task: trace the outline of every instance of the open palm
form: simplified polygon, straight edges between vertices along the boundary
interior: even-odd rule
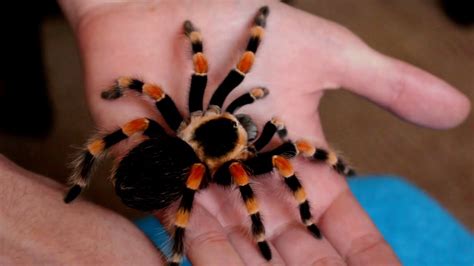
[[[130,120],[140,117],[151,117],[166,125],[153,105],[137,97],[124,97],[114,101],[106,101],[100,98],[101,92],[120,76],[137,76],[145,81],[160,84],[177,105],[183,115],[187,115],[187,99],[192,68],[189,43],[182,32],[182,23],[189,18],[199,29],[203,35],[204,50],[209,62],[208,82],[204,103],[208,102],[213,92],[237,61],[246,44],[250,25],[257,9],[267,3],[270,10],[265,37],[256,55],[255,64],[243,83],[229,95],[230,100],[256,86],[263,86],[269,89],[270,95],[263,100],[243,108],[239,112],[249,114],[260,127],[275,115],[285,122],[291,139],[304,138],[319,146],[328,147],[323,135],[318,113],[318,102],[326,89],[343,87],[365,97],[408,120],[421,125],[439,128],[451,127],[463,120],[469,109],[469,102],[449,85],[425,72],[375,52],[343,27],[276,2],[268,1],[246,1],[242,3],[215,0],[204,3],[200,1],[175,1],[105,4],[90,7],[83,16],[76,28],[84,64],[87,94],[93,117],[101,128],[112,130]],[[271,262],[277,264],[306,265],[326,262],[356,264],[398,263],[395,256],[375,227],[351,194],[344,179],[327,166],[296,159],[293,163],[312,204],[314,219],[325,237],[321,241],[312,237],[299,220],[296,204],[278,176],[255,177],[252,181],[274,256]],[[249,264],[254,265],[266,262],[248,236],[249,219],[237,192],[212,185],[197,196],[186,236],[187,256],[197,265]],[[270,146],[278,145],[279,140],[275,139]]]

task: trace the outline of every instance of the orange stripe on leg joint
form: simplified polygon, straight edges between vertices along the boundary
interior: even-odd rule
[[[205,56],[202,52],[198,52],[200,53],[196,53],[193,57],[194,71],[198,74],[203,75],[207,73],[208,69],[208,64],[207,60]]]
[[[255,54],[254,53],[250,51],[246,51],[242,56],[238,64],[237,65],[237,70],[244,74],[248,73],[250,70],[254,62],[255,56]]]
[[[299,140],[295,143],[298,151],[299,152],[301,152],[303,156],[308,157],[309,157],[313,156],[316,151],[315,147],[305,140]]]
[[[251,28],[251,36],[254,37],[261,39],[262,39],[265,31],[263,27],[259,26],[255,26]]]
[[[145,131],[148,127],[149,123],[149,120],[146,118],[140,118],[131,121],[127,123],[122,127],[122,131],[125,135],[130,136],[134,134],[134,133],[141,132]]]
[[[97,139],[99,140],[95,140],[88,145],[87,148],[90,153],[94,156],[96,156],[103,152],[105,147],[105,142],[101,139]]]
[[[294,175],[294,171],[293,167],[289,161],[285,158],[281,156],[275,155],[272,159],[273,164],[277,169],[282,176],[286,178],[291,176]]]
[[[182,209],[178,209],[178,211],[176,215],[176,218],[175,225],[179,227],[184,228],[186,227],[189,221],[190,213],[187,211]]]
[[[257,200],[254,198],[250,198],[246,200],[245,203],[247,210],[248,213],[252,215],[253,214],[257,213],[259,210],[259,206]]]
[[[301,187],[299,188],[294,192],[294,196],[298,203],[300,203],[300,204],[306,201],[306,194],[305,190]]]
[[[161,100],[165,97],[165,93],[163,91],[159,86],[147,83],[143,85],[143,93],[147,95],[156,101],[160,101]]]
[[[247,173],[241,164],[237,162],[233,162],[229,167],[229,170],[234,179],[237,184],[237,185],[242,186],[247,185],[249,182],[249,178]]]
[[[206,170],[205,166],[199,163],[192,165],[189,176],[186,182],[187,189],[188,188],[194,190],[198,190]]]
[[[126,88],[128,88],[132,82],[132,78],[128,77],[120,77],[117,81],[118,86],[123,89]]]

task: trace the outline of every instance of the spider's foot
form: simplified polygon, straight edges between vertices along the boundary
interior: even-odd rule
[[[114,87],[108,90],[106,90],[101,93],[101,97],[102,99],[111,100],[119,98],[122,96],[123,96],[123,94],[122,90],[118,87],[114,86]]]
[[[80,193],[82,189],[79,185],[74,185],[69,191],[65,197],[64,200],[65,203],[67,204],[71,202],[76,198],[77,198]]]
[[[272,257],[271,249],[270,248],[267,242],[268,241],[262,241],[257,243],[260,251],[263,257],[268,261],[270,261]]]
[[[312,225],[307,226],[308,230],[312,233],[312,235],[318,239],[322,239],[322,237],[321,233],[319,229],[315,224],[310,224]]]

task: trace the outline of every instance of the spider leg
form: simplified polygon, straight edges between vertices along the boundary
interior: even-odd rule
[[[191,81],[188,104],[189,112],[192,113],[198,111],[203,110],[203,97],[207,82],[207,77],[208,65],[207,60],[203,52],[203,48],[202,37],[200,33],[189,20],[184,23],[184,32],[191,42],[192,46],[194,73],[192,74]]]
[[[269,8],[266,6],[260,8],[254,20],[254,25],[251,29],[251,36],[249,40],[247,45],[246,50],[241,57],[235,68],[232,70],[218,87],[212,96],[210,101],[210,105],[214,105],[221,108],[228,94],[242,82],[245,76],[250,70],[253,64],[255,57],[255,55],[264,33],[264,28],[266,24],[266,19],[269,13]]]
[[[265,229],[260,215],[258,203],[256,199],[253,191],[249,183],[249,177],[243,165],[239,162],[234,162],[230,164],[228,169],[235,183],[239,186],[239,190],[242,198],[244,202],[248,213],[251,219],[252,227],[252,235],[257,244],[262,255],[267,261],[271,260],[272,256],[271,250],[265,238]]]
[[[154,84],[149,83],[145,83],[141,80],[128,77],[120,77],[111,88],[102,92],[101,97],[108,100],[116,99],[122,96],[125,90],[129,89],[146,95],[155,101],[156,108],[160,111],[168,125],[175,131],[177,130],[183,120],[183,119],[176,106],[172,99],[167,95],[163,91],[160,87]]]
[[[237,109],[238,109],[245,105],[250,104],[257,100],[262,99],[268,95],[269,93],[268,89],[261,87],[256,87],[251,90],[247,93],[242,95],[236,99],[226,108],[226,112],[234,114]]]
[[[180,204],[177,211],[174,226],[173,242],[172,251],[172,255],[168,265],[179,265],[182,259],[184,252],[184,244],[185,228],[187,227],[192,208],[193,206],[194,196],[196,192],[199,188],[204,177],[205,176],[206,168],[202,163],[197,163],[192,166],[187,179],[186,183],[186,187],[183,194]]]
[[[335,152],[321,148],[314,147],[312,144],[305,140],[299,140],[295,142],[296,149],[302,156],[313,160],[326,162],[327,164],[331,165],[333,169],[337,171],[340,174],[347,176],[352,176],[356,175],[356,172],[348,166],[346,164]]]
[[[298,178],[295,174],[292,165],[286,157],[294,157],[297,152],[294,145],[290,142],[287,142],[272,151],[260,154],[258,156],[243,162],[246,167],[254,174],[258,175],[271,172],[275,168],[283,178],[286,185],[290,190],[298,203],[299,207],[300,218],[310,232],[317,238],[321,238],[321,234],[317,226],[313,222],[309,203],[306,197],[305,191]],[[275,155],[278,154],[285,154],[285,157],[281,155]]]
[[[272,171],[271,161],[273,156],[278,155],[288,158],[292,158],[298,155],[300,155],[311,160],[324,162],[329,165],[340,174],[347,176],[353,176],[357,173],[345,163],[335,152],[321,148],[316,148],[307,141],[303,140],[299,140],[295,142],[287,141],[275,148],[267,152],[258,153],[256,157],[251,158],[245,161],[245,164],[251,169],[255,175],[263,174]]]
[[[265,147],[271,140],[273,136],[277,133],[281,139],[285,138],[287,134],[287,131],[285,126],[282,121],[281,121],[277,118],[272,118],[271,120],[266,123],[261,134],[257,140],[252,144],[256,151],[259,151]]]
[[[272,157],[273,166],[277,169],[279,173],[284,179],[286,185],[291,191],[299,206],[300,217],[302,221],[306,226],[309,231],[317,238],[321,238],[321,234],[319,228],[313,223],[312,219],[312,215],[310,210],[310,206],[306,196],[306,192],[294,172],[293,167],[289,160],[282,156],[276,155]]]
[[[118,130],[104,136],[94,138],[89,141],[87,146],[81,153],[75,162],[73,173],[69,178],[69,182],[72,186],[64,199],[65,203],[69,203],[75,199],[80,193],[83,188],[89,183],[95,161],[101,157],[107,149],[132,135],[140,132],[144,135],[151,137],[155,137],[166,134],[161,126],[155,121],[145,118],[141,118],[130,121],[125,124]]]

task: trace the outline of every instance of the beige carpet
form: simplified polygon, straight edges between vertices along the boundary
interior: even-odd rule
[[[387,173],[405,177],[434,197],[469,228],[474,229],[474,137],[474,116],[470,116],[464,124],[452,130],[438,131],[416,127],[401,121],[368,102],[345,92],[329,92],[323,100],[321,108],[326,135],[332,144],[344,153],[362,174]],[[355,1],[335,0],[293,1],[293,5],[344,25],[353,31],[375,49],[423,68],[456,86],[474,101],[474,29],[459,28],[450,22],[439,9],[436,1],[387,1],[375,0]],[[69,172],[66,166],[73,146],[80,146],[93,129],[85,104],[82,92],[81,71],[72,33],[62,19],[47,19],[43,28],[46,65],[52,101],[54,106],[56,123],[51,135],[43,140],[0,135],[0,151],[26,168],[63,181]],[[100,204],[117,210],[131,217],[137,217],[138,213],[123,208],[113,193],[112,187],[103,180],[96,179],[86,194],[89,198]],[[338,121],[348,121],[343,125]]]

